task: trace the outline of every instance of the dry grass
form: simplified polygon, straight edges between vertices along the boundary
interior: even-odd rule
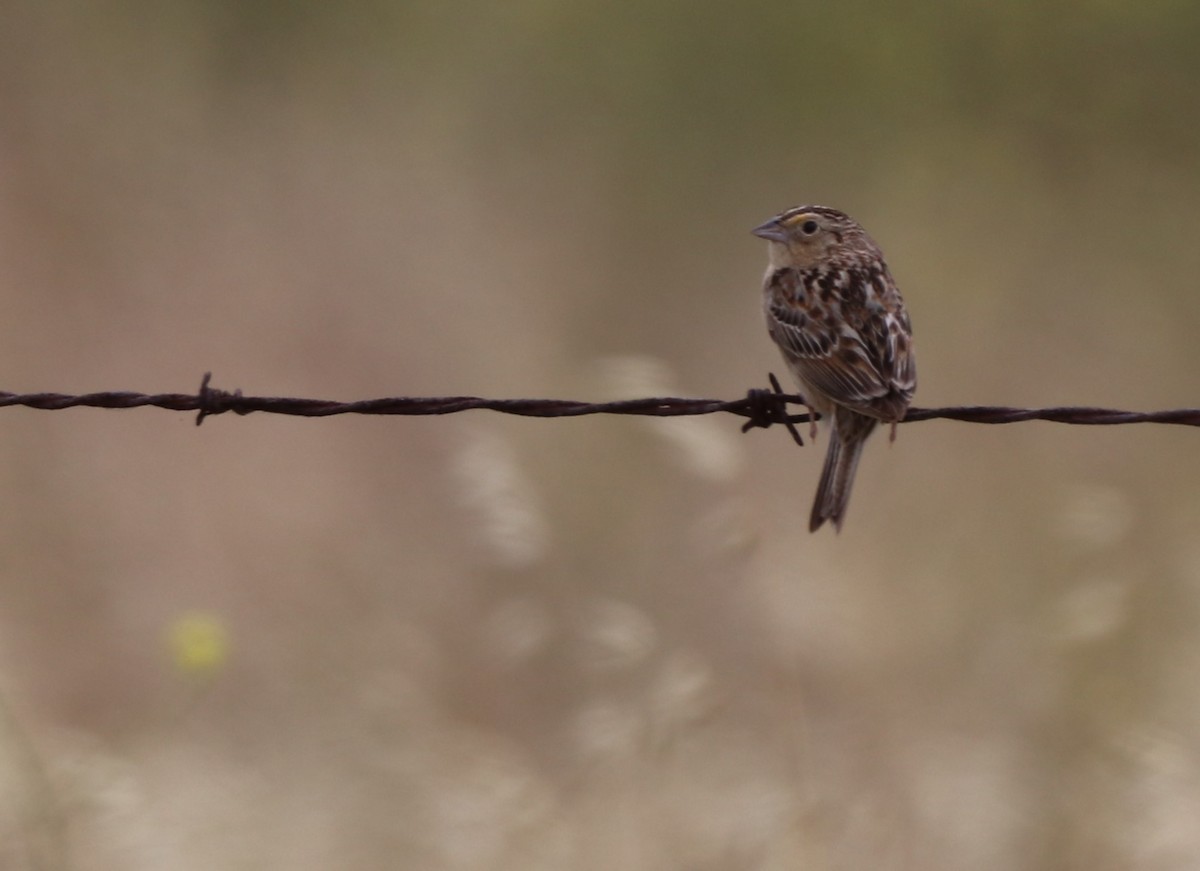
[[[803,532],[820,456],[777,431],[737,436],[734,420],[281,419],[217,417],[198,430],[188,414],[2,411],[0,419],[0,677],[0,866],[17,869],[364,868],[490,869],[1190,869],[1200,857],[1195,618],[1200,580],[1195,432],[920,423],[869,447],[843,535]],[[956,111],[952,69],[902,70],[893,81],[864,66],[841,98],[806,98],[790,78],[773,100],[720,72],[780,74],[784,58],[743,24],[693,19],[684,34],[540,6],[512,6],[466,25],[434,6],[354,6],[361,17],[278,20],[176,5],[136,19],[24,9],[0,37],[5,122],[0,134],[0,389],[190,391],[203,370],[252,392],[340,397],[469,393],[503,396],[739,395],[777,364],[757,313],[762,253],[747,228],[794,200],[826,200],[859,216],[887,250],[916,322],[922,403],[1097,404],[1144,409],[1195,404],[1195,207],[1194,128],[1175,130],[1176,148],[1131,145],[1119,98],[1075,101],[1086,82],[1047,80],[1034,106],[995,62],[999,84],[968,81],[1002,105],[995,118]],[[852,105],[894,124],[891,107],[926,76],[944,86],[891,141]],[[1165,21],[1149,43],[1158,84],[1187,77]],[[887,58],[912,32],[879,29],[865,54]],[[758,9],[764,33],[796,25],[782,10]],[[606,26],[612,58],[583,36]],[[1103,64],[1077,46],[1102,90]],[[814,143],[806,110],[830,133]]]

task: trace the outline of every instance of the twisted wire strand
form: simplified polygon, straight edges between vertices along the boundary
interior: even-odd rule
[[[791,413],[789,407],[804,405],[802,396],[783,393],[773,375],[771,390],[753,389],[743,398],[728,400],[672,397],[654,397],[602,402],[589,402],[559,399],[497,399],[472,396],[392,397],[346,402],[307,398],[246,396],[239,390],[230,392],[210,387],[211,374],[206,374],[197,394],[148,394],[126,391],[108,391],[84,394],[0,392],[0,406],[53,410],[81,407],[116,409],[150,407],[197,413],[197,425],[207,416],[229,412],[243,415],[255,412],[307,417],[325,417],[344,414],[377,415],[445,415],[476,409],[532,417],[571,417],[596,414],[662,416],[688,416],[725,412],[748,418],[743,430],[780,424],[789,426],[797,439],[793,424],[810,422],[809,413]],[[1138,412],[1105,408],[1064,406],[1038,409],[996,406],[953,406],[938,408],[910,408],[901,424],[940,419],[986,424],[1005,424],[1036,420],[1077,425],[1110,425],[1148,423],[1200,426],[1200,409],[1188,408],[1149,412]]]

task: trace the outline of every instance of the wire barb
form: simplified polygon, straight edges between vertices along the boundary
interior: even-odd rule
[[[785,425],[795,442],[803,448],[804,443],[800,434],[795,426],[795,422],[808,422],[812,419],[808,414],[800,415],[789,415],[787,405],[788,401],[806,404],[803,396],[784,394],[775,373],[768,373],[771,389],[752,389],[748,391],[746,399],[748,420],[741,428],[741,433],[746,433],[753,428],[767,428],[778,423]]]
[[[788,407],[805,406],[802,396],[783,393],[776,376],[770,375],[771,389],[751,389],[743,399],[727,400],[656,397],[595,403],[556,399],[493,399],[469,396],[435,397],[396,397],[348,402],[302,398],[245,396],[240,389],[230,392],[211,387],[211,373],[205,373],[197,394],[148,394],[113,391],[76,395],[53,393],[18,394],[0,391],[0,406],[53,410],[80,407],[119,409],[150,407],[197,413],[196,424],[201,424],[206,417],[231,411],[240,415],[256,412],[308,417],[324,417],[345,414],[386,415],[443,415],[479,409],[532,417],[571,417],[595,414],[659,416],[688,416],[725,412],[746,418],[741,431],[783,424],[799,444],[803,443],[794,425],[812,420],[808,413],[789,414]],[[1108,425],[1151,423],[1200,427],[1200,409],[1188,408],[1151,412],[1140,412],[1090,407],[1055,407],[1039,409],[980,406],[910,408],[900,424],[939,419],[972,423],[1003,424],[1036,420],[1077,425]]]
[[[212,372],[206,372],[202,379],[199,392],[197,396],[198,408],[195,424],[199,427],[207,416],[220,414],[231,409],[242,416],[249,411],[238,408],[236,403],[243,398],[241,389],[236,389],[233,393],[210,387]]]

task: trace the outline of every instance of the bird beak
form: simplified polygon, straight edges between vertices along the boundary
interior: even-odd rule
[[[787,239],[786,229],[774,218],[751,230],[752,234],[769,241],[780,243],[785,243]]]

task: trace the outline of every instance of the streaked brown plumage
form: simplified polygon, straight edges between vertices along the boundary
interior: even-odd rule
[[[816,531],[827,519],[841,529],[863,443],[880,421],[894,424],[903,418],[917,384],[911,326],[904,303],[878,247],[855,220],[836,209],[809,205],[789,209],[754,229],[752,233],[769,241],[769,263],[764,282],[764,310],[769,331],[808,405],[830,423],[830,441],[810,520],[810,530]]]

